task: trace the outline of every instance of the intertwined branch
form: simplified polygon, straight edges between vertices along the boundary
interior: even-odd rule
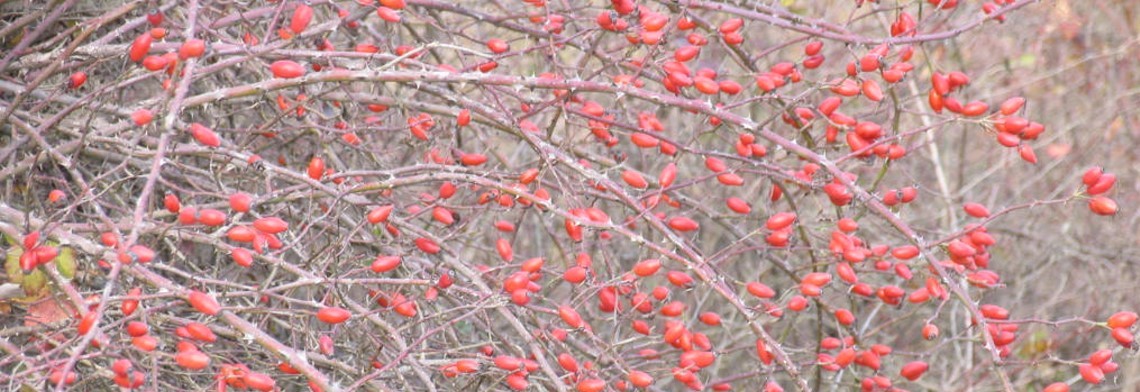
[[[803,391],[914,381],[897,369],[916,360],[931,362],[926,388],[950,387],[966,372],[982,388],[1014,390],[1012,377],[1025,381],[1020,362],[1010,362],[1009,326],[1022,324],[1103,326],[1078,316],[1057,321],[997,317],[981,298],[1001,286],[984,244],[967,261],[954,254],[954,246],[1017,211],[1066,203],[1086,196],[1079,192],[1017,203],[972,222],[931,203],[895,204],[888,197],[923,177],[929,160],[948,196],[937,145],[959,128],[991,138],[1008,115],[990,109],[977,114],[927,105],[931,75],[954,72],[929,51],[974,30],[991,28],[1037,1],[1003,1],[987,12],[973,3],[945,9],[936,1],[781,7],[695,0],[643,2],[630,13],[615,2],[454,2],[411,0],[399,11],[391,1],[230,3],[200,1],[82,5],[65,0],[5,16],[0,64],[0,178],[4,183],[0,222],[11,261],[42,247],[73,250],[78,268],[51,260],[7,273],[22,288],[5,325],[1,380],[13,385],[49,382],[62,390],[69,372],[83,375],[74,388],[108,388],[121,381],[109,361],[129,358],[152,390],[251,387],[233,374],[269,374],[281,389],[358,390],[486,390],[527,385],[545,390],[591,390],[594,380],[612,388],[637,383],[641,374],[693,387],[732,384],[745,391],[782,384]],[[164,349],[147,352],[123,332],[130,322],[143,322]],[[202,370],[178,360],[190,341],[211,359]],[[843,118],[881,125],[883,133],[864,141]],[[140,35],[159,34],[139,64],[128,59]],[[184,334],[190,324],[206,324],[220,338],[212,343]],[[820,41],[826,61],[817,69],[802,47]],[[953,354],[978,365],[965,371],[934,361]],[[273,217],[289,224],[281,233],[264,232],[258,222]],[[628,271],[649,258],[664,266],[643,276]],[[379,256],[400,256],[399,266],[384,271],[372,263]],[[330,323],[318,310],[345,309],[351,318]],[[889,64],[906,64],[904,79],[885,81]],[[716,365],[685,363],[692,352],[712,354]],[[205,53],[185,56],[189,39],[203,39]],[[203,311],[199,293],[219,301],[220,312]],[[937,99],[969,96],[973,85],[964,84]],[[697,77],[719,83],[713,92],[689,86]],[[251,210],[234,208],[234,194],[249,195]],[[791,211],[795,223],[781,226],[767,219]],[[1031,154],[1035,136],[1016,141],[1022,155]],[[926,325],[943,325],[943,336],[919,336]],[[503,369],[502,358],[525,360],[525,369]],[[835,228],[843,217],[858,220],[858,231]],[[839,367],[836,348],[860,355]],[[699,45],[699,57],[681,60],[680,49]],[[757,282],[776,290],[773,297],[750,292]],[[34,270],[51,282],[29,291]],[[898,257],[891,249],[917,249],[919,258]],[[252,227],[260,231],[247,242],[234,234]],[[206,210],[222,211],[222,222],[207,223]],[[904,14],[916,23],[891,35]],[[842,95],[842,113],[822,102]],[[314,16],[298,28],[297,15],[307,8]],[[857,71],[868,55],[880,66]],[[302,76],[284,73],[289,64],[300,64]],[[604,19],[628,24],[625,30],[602,25]],[[910,295],[910,301],[887,294],[892,287]],[[138,313],[122,309],[131,300],[141,302]],[[855,314],[859,323],[838,319],[842,311]],[[846,84],[863,84],[852,94],[843,93]],[[166,18],[152,27],[150,12]],[[32,232],[44,239],[20,244]]]

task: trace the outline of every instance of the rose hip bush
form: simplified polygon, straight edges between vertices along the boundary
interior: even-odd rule
[[[1128,209],[1128,167],[1075,146],[1051,123],[1059,98],[1037,93],[1018,75],[994,76],[998,61],[1035,61],[1005,38],[1032,35],[1017,18],[1039,18],[1048,6],[1031,0],[959,1],[724,2],[707,0],[483,1],[398,0],[222,2],[190,1],[60,4],[21,10],[1,29],[0,134],[4,196],[0,203],[5,269],[2,382],[34,389],[253,390],[854,390],[1108,390],[1130,386],[1126,367],[1135,354],[1136,302],[1123,302],[1131,272],[1109,273],[1075,291],[1067,278],[1121,266],[1056,260],[1042,252],[1073,221],[1094,228],[1113,224]],[[965,53],[987,45],[1015,50],[988,58]],[[1068,219],[1027,226],[1036,216],[1059,213]],[[1097,231],[1085,228],[1083,248],[1096,248]],[[1082,248],[1072,258],[1112,257]]]

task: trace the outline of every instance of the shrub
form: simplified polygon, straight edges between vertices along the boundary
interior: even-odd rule
[[[204,389],[429,390],[528,389],[594,391],[656,387],[723,390],[900,390],[1068,388],[1061,380],[1113,385],[1117,354],[1135,348],[1132,305],[1097,297],[1078,308],[1034,305],[1042,296],[1025,289],[1022,236],[1048,243],[1053,227],[1013,230],[1036,214],[1071,211],[1071,220],[1099,228],[1122,211],[1116,168],[1092,160],[1051,169],[1073,150],[1048,123],[1043,93],[1005,86],[992,61],[1026,60],[1030,51],[998,54],[1021,29],[1047,7],[1030,0],[879,2],[748,2],[611,0],[603,2],[368,0],[308,3],[293,0],[261,3],[169,2],[151,10],[132,3],[27,9],[4,30],[0,116],[5,196],[0,208],[8,280],[18,286],[4,312],[21,318],[1,364],[9,385],[68,384],[78,389]],[[1049,259],[1041,279],[1059,279],[1071,270]],[[1118,274],[1087,284],[1126,286],[1129,277]]]

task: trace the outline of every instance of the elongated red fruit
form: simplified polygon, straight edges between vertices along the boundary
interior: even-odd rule
[[[658,177],[658,181],[659,185],[663,188],[667,188],[672,185],[676,178],[677,172],[677,168],[675,164],[671,162],[664,168],[663,168]]]
[[[624,170],[621,175],[622,179],[630,186],[638,189],[644,189],[648,187],[648,183],[641,174],[635,171],[631,170]]]
[[[322,158],[314,156],[310,161],[307,169],[307,173],[310,178],[314,180],[320,180],[323,175],[324,175],[326,166]]]
[[[984,218],[989,216],[990,212],[984,205],[977,203],[966,203],[962,206],[967,214],[973,217],[980,218]]]
[[[583,327],[584,323],[581,317],[577,311],[572,308],[568,306],[563,305],[558,308],[558,312],[560,317],[566,324],[575,329]]]
[[[147,124],[151,122],[153,118],[153,112],[145,108],[141,108],[132,113],[131,117],[133,122],[138,126],[142,126]]]
[[[132,62],[139,62],[146,56],[150,49],[154,38],[148,32],[144,32],[134,40],[129,49],[129,57]]]
[[[296,62],[288,60],[279,60],[274,62],[270,65],[270,69],[274,76],[278,78],[290,79],[300,77],[305,74],[305,70],[303,66]]]
[[[301,34],[307,27],[311,21],[313,16],[313,9],[309,6],[305,4],[298,4],[292,15],[289,26],[290,30],[295,34]]]
[[[178,54],[179,59],[183,60],[200,57],[205,53],[206,46],[205,41],[198,39],[189,39],[182,44],[179,49]]]
[[[687,232],[697,230],[699,226],[698,222],[686,217],[675,217],[668,220],[668,225],[673,229],[682,232]]]
[[[215,132],[209,128],[199,123],[191,123],[189,129],[190,133],[195,140],[204,145],[211,147],[219,147],[221,144],[221,140]]]
[[[321,321],[328,324],[338,324],[348,320],[352,316],[351,312],[345,309],[337,307],[327,307],[320,309],[317,313],[317,318]]]
[[[260,218],[254,221],[253,226],[258,230],[270,234],[277,234],[286,231],[288,228],[288,223],[282,219],[277,217],[263,217],[265,218]]]
[[[397,10],[404,9],[406,6],[406,0],[380,0],[380,3],[382,6]]]
[[[190,351],[186,351],[180,352],[175,355],[175,360],[178,365],[189,370],[202,370],[209,366],[211,360],[209,356],[197,350]]]
[[[766,227],[770,230],[781,230],[788,227],[796,220],[797,216],[794,212],[781,212],[771,216],[766,223]]]
[[[903,366],[900,371],[900,376],[901,376],[911,381],[915,380],[922,376],[927,370],[929,366],[926,362],[920,361],[914,361]]]
[[[460,111],[457,116],[457,125],[461,127],[469,124],[471,120],[470,110],[465,108]]]
[[[215,315],[219,313],[221,309],[220,304],[212,297],[200,291],[194,290],[188,294],[187,299],[190,305],[195,309],[204,314],[211,315]]]
[[[1109,328],[1131,328],[1134,323],[1140,318],[1135,312],[1127,311],[1122,311],[1114,314],[1108,318],[1106,323]]]
[[[77,89],[83,85],[84,85],[88,77],[87,73],[82,71],[78,71],[69,76],[68,89]]]
[[[376,258],[371,265],[370,268],[373,272],[382,273],[390,271],[398,267],[401,262],[401,258],[398,256],[393,256],[381,255]]]
[[[376,207],[367,214],[367,220],[372,224],[378,224],[386,221],[395,207],[392,205],[386,205],[384,206]]]
[[[1113,199],[1103,196],[1096,196],[1089,200],[1089,209],[1093,212],[1099,215],[1111,216],[1116,214],[1118,210],[1118,205]]]

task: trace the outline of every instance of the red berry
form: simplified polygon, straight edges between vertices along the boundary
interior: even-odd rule
[[[558,313],[561,319],[570,327],[576,329],[582,328],[585,324],[578,312],[569,306],[563,305],[558,308]]]
[[[240,266],[249,268],[253,263],[254,259],[252,254],[249,250],[242,248],[233,248],[231,251],[231,256],[234,262]]]
[[[153,8],[146,14],[147,21],[153,26],[157,26],[161,24],[164,20],[164,15],[162,11],[158,8]]]
[[[132,338],[131,344],[140,350],[147,352],[152,352],[157,348],[158,342],[157,338],[149,335],[145,335]]]
[[[439,245],[429,238],[422,237],[414,240],[415,245],[422,251],[429,254],[435,254],[439,253],[442,249]]]
[[[54,189],[49,192],[48,201],[53,204],[58,203],[66,198],[66,193],[59,189]]]
[[[925,340],[932,340],[938,337],[939,334],[939,330],[937,326],[933,324],[925,324],[922,329],[922,335]]]
[[[371,271],[378,273],[382,273],[390,271],[398,267],[401,262],[401,258],[398,256],[390,256],[380,255],[371,263]]]
[[[236,225],[227,230],[227,237],[232,241],[243,243],[251,243],[256,239],[258,234],[254,230],[247,226],[243,225]]]
[[[1111,349],[1102,349],[1090,354],[1088,361],[1089,363],[1098,367],[1112,360],[1113,352]]]
[[[156,255],[154,251],[148,247],[141,245],[135,245],[129,246],[128,251],[129,254],[133,255],[134,259],[141,263],[147,263],[153,260]]]
[[[1103,382],[1105,376],[1103,372],[1099,367],[1087,363],[1083,363],[1078,366],[1079,372],[1084,381],[1091,384],[1098,384]]]
[[[1127,328],[1120,327],[1116,328],[1112,328],[1111,335],[1121,346],[1131,349],[1134,343],[1134,334]]]
[[[73,370],[66,370],[59,368],[50,370],[48,380],[51,385],[69,385],[73,384],[77,381],[78,377],[77,373]]]
[[[1099,195],[1107,192],[1112,188],[1116,181],[1116,175],[1111,173],[1103,173],[1101,174],[1095,175],[1096,178],[1086,191],[1090,195]],[[1085,176],[1089,176],[1087,172]]]
[[[205,51],[206,45],[204,41],[200,39],[189,39],[183,43],[179,49],[178,54],[179,59],[182,60],[199,57],[203,55]]]
[[[522,369],[523,365],[523,361],[519,358],[505,355],[500,355],[493,359],[495,366],[501,369],[511,371]]]
[[[127,324],[127,331],[129,336],[136,337],[143,336],[148,334],[149,328],[147,324],[139,321],[132,321]]]
[[[242,380],[247,388],[253,389],[258,391],[265,392],[276,390],[275,380],[268,375],[256,372],[248,372],[243,375]]]
[[[661,263],[659,259],[647,259],[640,262],[635,265],[632,271],[635,275],[642,277],[646,277],[654,274],[661,268]]]
[[[129,49],[129,57],[132,62],[139,62],[147,55],[151,47],[154,38],[148,33],[143,33],[133,41]]]
[[[468,154],[462,154],[460,157],[460,162],[465,166],[477,166],[482,164],[486,162],[487,158],[485,155],[476,153],[470,153]]]
[[[202,370],[209,366],[210,362],[210,357],[202,352],[195,350],[190,351],[183,351],[175,354],[175,360],[178,365],[189,370]]]
[[[911,259],[915,257],[919,254],[919,250],[916,246],[912,245],[905,245],[903,246],[897,247],[891,250],[891,255],[896,258],[900,260],[907,260]]]
[[[69,76],[68,89],[77,89],[84,85],[88,77],[86,73],[82,71],[77,71]]]
[[[1011,97],[1005,101],[999,106],[1001,114],[1005,116],[1009,116],[1019,111],[1024,104],[1026,100],[1022,97]]]
[[[846,309],[837,309],[835,312],[835,317],[838,322],[842,325],[847,326],[854,324],[855,320],[855,316],[850,310]]]
[[[250,211],[251,206],[253,199],[251,195],[241,192],[237,192],[230,195],[229,202],[231,209],[237,212],[246,213]]]
[[[687,232],[696,230],[699,228],[699,224],[695,221],[689,218],[685,217],[676,217],[669,219],[668,226],[675,230],[682,232]]]
[[[311,179],[316,180],[320,180],[325,173],[326,166],[324,161],[322,158],[314,156],[310,161],[307,167],[307,174]]]
[[[204,324],[196,322],[191,322],[185,326],[188,333],[191,338],[204,342],[214,342],[217,340],[217,336]]]
[[[129,374],[132,369],[133,365],[130,360],[124,358],[120,358],[113,362],[111,369],[116,375],[125,375]]]
[[[745,201],[739,198],[731,197],[726,200],[726,204],[730,210],[740,214],[749,214],[751,211],[751,205]]]
[[[703,323],[712,326],[716,326],[721,324],[721,317],[717,314],[713,312],[704,312],[699,315],[699,320]]]
[[[401,17],[399,13],[395,10],[391,8],[383,6],[379,6],[381,7],[377,7],[377,15],[383,20],[387,22],[394,23],[398,23],[401,21]]]
[[[905,364],[900,371],[900,376],[909,380],[914,381],[921,377],[927,370],[929,366],[926,362],[920,361],[916,361]]]
[[[301,77],[305,74],[305,70],[303,66],[296,62],[288,60],[279,60],[274,62],[270,65],[270,69],[274,76],[278,78],[289,79]]]
[[[505,53],[510,50],[509,44],[505,41],[501,39],[491,39],[487,41],[486,46],[490,49],[492,53],[497,54]]]
[[[771,216],[766,223],[766,227],[770,230],[777,231],[788,227],[796,220],[797,216],[794,212],[781,212]]]
[[[990,216],[990,211],[986,207],[981,204],[977,203],[965,203],[963,207],[966,213],[971,216],[977,218],[985,218]]]
[[[129,290],[126,299],[124,299],[121,305],[121,311],[125,316],[129,316],[134,313],[140,303],[138,298],[141,294],[141,288],[136,287]]]
[[[605,390],[606,386],[606,382],[600,379],[592,378],[587,378],[580,380],[576,386],[577,392],[601,392]]]
[[[1089,200],[1088,205],[1089,209],[1096,214],[1107,216],[1115,215],[1118,210],[1118,205],[1113,199],[1103,196],[1096,196]]]
[[[394,207],[393,205],[387,205],[373,208],[367,215],[367,220],[372,224],[378,224],[387,221]]]
[[[758,282],[749,282],[746,286],[747,291],[752,295],[758,298],[765,299],[769,299],[775,297],[776,292],[768,286]]]
[[[663,188],[667,188],[672,185],[676,178],[677,172],[677,168],[675,164],[671,162],[663,168],[658,177],[658,181],[659,185]]]
[[[221,308],[220,304],[212,297],[207,294],[193,289],[188,295],[187,299],[190,305],[198,311],[204,314],[211,315],[216,315],[220,312]]]
[[[1084,173],[1082,177],[1082,181],[1087,187],[1091,187],[1098,183],[1100,179],[1103,175],[1103,169],[1099,167],[1091,167]]]
[[[148,109],[144,108],[140,108],[131,114],[132,121],[138,126],[143,126],[149,123],[153,120],[153,113]]]
[[[269,234],[278,234],[288,230],[288,223],[282,219],[277,217],[265,217],[255,220],[253,223],[254,228],[262,232]]]
[[[142,64],[145,69],[156,72],[162,70],[167,69],[170,64],[171,59],[165,56],[156,56],[153,55],[144,57]]]
[[[563,275],[563,279],[573,284],[577,284],[582,282],[586,279],[588,274],[587,270],[583,267],[579,266],[575,266],[566,270]]]
[[[213,209],[202,209],[201,211],[197,211],[197,221],[207,226],[220,226],[226,223],[226,214],[221,211]],[[182,212],[187,212],[188,209],[193,213],[193,208],[184,208]],[[181,217],[181,211],[180,213],[180,219]]]
[[[744,22],[742,18],[732,18],[720,23],[718,31],[722,34],[729,34],[737,31],[743,26]]]
[[[193,123],[189,125],[189,130],[193,138],[201,144],[211,147],[218,147],[221,145],[221,141],[218,135],[211,129],[199,123]]]
[[[1137,313],[1129,311],[1122,311],[1114,314],[1107,319],[1107,326],[1110,328],[1131,328],[1133,324],[1137,321],[1138,317]]]
[[[641,174],[635,171],[631,170],[624,170],[621,174],[622,179],[630,186],[634,188],[640,189],[644,189],[648,187],[648,183]]]
[[[345,322],[352,316],[351,312],[345,309],[337,307],[328,307],[320,309],[315,316],[321,321],[328,324],[339,324]]]
[[[309,6],[300,2],[294,10],[294,11],[290,20],[289,29],[295,34],[301,34],[307,27],[311,21],[313,16],[313,9]]]
[[[457,116],[457,125],[461,127],[465,126],[469,124],[471,120],[470,110],[465,108],[460,111]]]
[[[77,331],[79,335],[86,335],[91,329],[94,325],[98,318],[97,319],[98,314],[93,311],[87,313],[83,316],[78,324]]]

